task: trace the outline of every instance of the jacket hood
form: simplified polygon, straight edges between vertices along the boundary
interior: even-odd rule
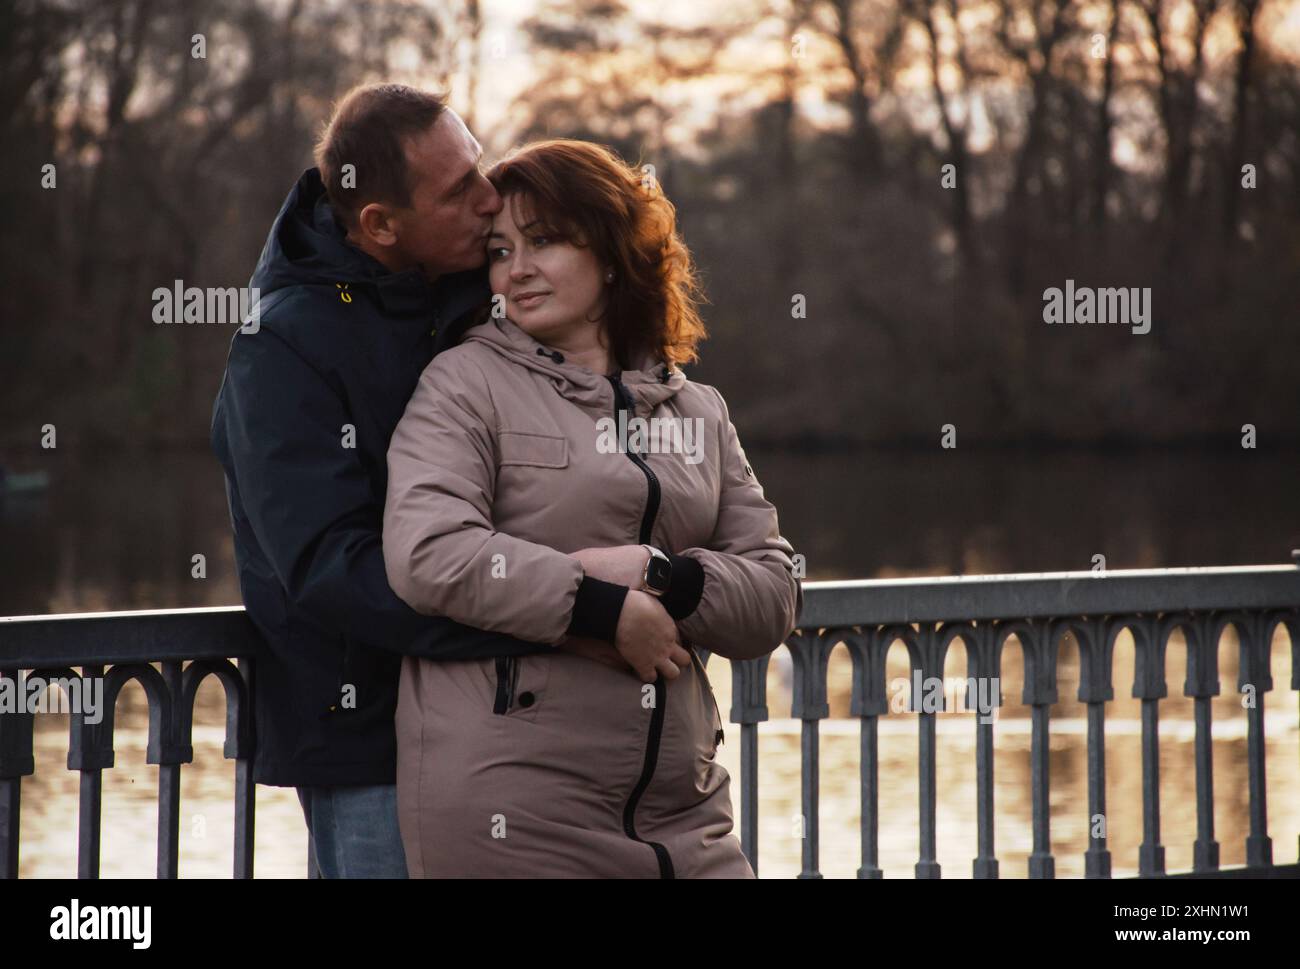
[[[250,281],[263,298],[276,291],[290,286],[308,284],[372,288],[387,311],[418,313],[427,310],[441,320],[453,321],[474,307],[491,299],[486,267],[444,275],[432,285],[418,267],[394,273],[378,261],[347,242],[345,232],[335,219],[318,169],[313,167],[301,175],[279,210]]]
[[[491,318],[467,330],[462,342],[483,344],[518,365],[546,376],[562,396],[580,405],[599,411],[608,410],[613,394],[612,386],[608,378],[578,364],[567,361],[562,353],[540,343],[510,319]],[[659,355],[646,353],[635,363],[636,369],[619,371],[619,378],[633,397],[637,416],[647,416],[662,402],[676,395],[687,381],[683,372],[666,364]]]

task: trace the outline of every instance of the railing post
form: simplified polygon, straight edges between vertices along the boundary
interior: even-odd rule
[[[256,792],[253,780],[253,759],[256,742],[253,712],[255,677],[255,664],[251,658],[241,657],[238,661],[238,671],[245,688],[240,700],[241,706],[238,713],[237,745],[233,752],[236,758],[235,783],[234,866],[234,879],[252,879],[254,875],[255,821]]]
[[[1300,704],[1300,618],[1293,614],[1288,617],[1282,619],[1287,628],[1291,646],[1291,689],[1297,692],[1297,700]],[[1296,559],[1297,565],[1300,565],[1300,549],[1292,554]],[[1297,857],[1300,861],[1300,836],[1297,837]]]
[[[178,877],[180,806],[180,781],[181,759],[175,750],[160,750],[157,844],[157,878],[162,879],[174,879]],[[166,729],[174,737],[180,730],[180,700],[182,696],[181,663],[174,661],[162,663],[162,675],[165,687],[173,702],[169,704],[171,722]],[[164,741],[163,747],[171,746]]]
[[[1167,696],[1165,673],[1165,640],[1159,635],[1155,618],[1144,616],[1136,619],[1129,627],[1135,642],[1135,678],[1132,696],[1141,700],[1142,786],[1143,794],[1143,841],[1139,850],[1139,875],[1147,877],[1165,874],[1165,851],[1160,842],[1159,700]]]
[[[0,715],[0,879],[17,879],[19,871],[19,860],[22,777],[34,774],[33,717],[29,712],[15,711]],[[7,679],[16,689],[18,676],[17,669],[0,669],[0,681]]]
[[[1030,758],[1033,846],[1028,862],[1028,877],[1046,879],[1055,878],[1054,858],[1051,852],[1050,829],[1050,706],[1058,701],[1056,681],[1058,633],[1065,627],[1056,620],[1032,620],[1027,623],[1012,623],[1007,626],[1008,632],[1015,632],[1021,643],[1025,658],[1024,702],[1031,707],[1031,753]]]
[[[919,858],[914,870],[917,879],[937,879],[941,877],[941,867],[937,860],[937,777],[936,710],[931,709],[922,701],[932,681],[942,684],[947,642],[939,633],[937,624],[921,623],[913,636],[904,636],[909,648],[913,688],[911,692],[911,710],[919,713],[918,728]],[[938,692],[939,711],[945,706],[944,694],[941,688]],[[917,691],[918,676],[922,688]]]
[[[848,631],[844,636],[852,661],[852,684],[850,714],[860,718],[860,810],[861,864],[857,872],[858,879],[880,879],[884,875],[879,865],[879,786],[878,721],[889,709],[886,687],[886,655],[894,637],[887,627],[869,626],[860,632]]]
[[[992,708],[985,712],[968,694],[967,705],[977,707],[976,740],[977,820],[977,856],[973,862],[973,877],[977,879],[998,879],[999,865],[995,850],[994,743],[993,711],[1001,707],[1003,702],[1000,685],[1000,646],[995,625],[987,622],[975,623],[966,639],[968,678],[973,676],[977,683],[986,682],[998,684],[997,696],[991,696]]]
[[[1250,832],[1246,840],[1247,868],[1272,866],[1272,843],[1268,834],[1264,706],[1265,694],[1273,689],[1270,670],[1271,635],[1265,636],[1265,616],[1255,613],[1233,620],[1239,632],[1240,660],[1239,691],[1246,694],[1247,738]]]
[[[103,719],[97,724],[87,724],[83,715],[72,713],[70,748],[68,756],[68,769],[79,771],[78,838],[78,879],[97,879],[99,875],[101,846],[102,770],[113,766],[114,754],[111,748],[103,749],[100,736],[113,715],[112,706],[115,701],[106,688],[104,698],[105,709],[100,711]],[[82,678],[101,677],[105,674],[103,665],[87,665],[82,667]]]
[[[821,632],[815,630],[808,634],[798,631],[788,639],[793,668],[792,717],[801,722],[801,839],[802,869],[798,877],[802,879],[822,878],[819,868],[819,722],[830,715],[827,688],[827,670],[830,653],[841,638],[839,630],[832,629]]]
[[[740,725],[741,741],[741,849],[757,876],[758,870],[758,747],[757,724],[768,720],[768,710],[766,702],[766,682],[770,653],[756,659],[731,662],[732,686],[732,704],[729,714],[730,722]]]
[[[1211,698],[1219,695],[1218,652],[1220,629],[1212,613],[1202,613],[1172,620],[1167,617],[1162,623],[1161,636],[1165,637],[1176,627],[1182,628],[1187,647],[1187,669],[1183,694],[1194,699],[1196,793],[1197,807],[1197,834],[1193,854],[1193,872],[1215,872],[1219,867],[1219,845],[1215,838]]]
[[[1114,640],[1123,626],[1123,620],[1090,619],[1069,624],[1078,644],[1080,663],[1080,683],[1077,700],[1087,705],[1087,760],[1089,845],[1085,852],[1085,878],[1111,878],[1111,854],[1108,849],[1108,820],[1106,812],[1105,704],[1113,699],[1112,668]]]

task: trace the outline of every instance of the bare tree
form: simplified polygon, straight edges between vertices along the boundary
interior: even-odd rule
[[[1240,205],[1240,181],[1242,168],[1246,162],[1248,119],[1256,47],[1255,22],[1261,7],[1260,0],[1229,0],[1231,14],[1240,39],[1240,47],[1236,60],[1232,123],[1228,151],[1228,165],[1226,175],[1226,190],[1222,221],[1222,237],[1226,247],[1237,234]]]
[[[966,39],[959,22],[959,0],[904,0],[902,8],[907,17],[921,26],[926,36],[930,84],[947,144],[947,161],[954,166],[956,174],[949,217],[958,243],[964,269],[970,278],[976,278],[981,257],[973,226],[970,186],[974,175],[969,140],[973,94],[974,71],[969,58]],[[953,64],[956,70],[957,86],[952,95],[945,91],[942,81],[941,34],[938,16],[941,9],[947,16],[955,49]],[[964,102],[964,110],[958,112],[952,101]]]
[[[1030,0],[1026,18],[1030,29],[1028,38],[1020,37],[1014,26],[1022,20],[1012,0],[1000,0],[996,35],[1003,50],[1021,66],[1028,82],[1028,102],[1022,139],[1012,164],[1013,170],[1006,208],[1005,254],[1008,284],[1013,294],[1023,294],[1025,279],[1025,258],[1030,241],[1027,234],[1029,220],[1027,211],[1031,179],[1042,162],[1043,141],[1053,81],[1054,54],[1074,23],[1073,0]]]
[[[1091,222],[1096,233],[1105,234],[1107,220],[1107,202],[1113,178],[1112,141],[1113,124],[1112,103],[1116,86],[1116,46],[1119,40],[1122,17],[1121,0],[1109,0],[1109,23],[1102,66],[1102,87],[1098,102],[1093,154],[1093,183]]]
[[[1180,65],[1173,51],[1167,26],[1164,22],[1167,0],[1139,0],[1139,7],[1144,15],[1155,50],[1157,74],[1156,101],[1165,139],[1165,156],[1163,198],[1163,215],[1168,221],[1170,229],[1167,239],[1174,240],[1183,221],[1183,213],[1189,192],[1199,98],[1197,90],[1204,72],[1204,39],[1209,20],[1217,9],[1219,0],[1192,0],[1192,29],[1188,39],[1193,52],[1188,65]]]

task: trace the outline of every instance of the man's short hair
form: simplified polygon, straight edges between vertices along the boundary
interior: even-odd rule
[[[335,214],[348,229],[356,228],[359,211],[374,201],[408,207],[412,198],[405,144],[431,127],[447,108],[448,94],[429,93],[406,85],[387,83],[359,85],[348,92],[338,103],[315,148],[315,160]],[[354,166],[350,173],[345,171],[346,164]]]

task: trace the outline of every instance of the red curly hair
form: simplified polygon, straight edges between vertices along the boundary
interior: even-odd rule
[[[654,182],[605,146],[580,140],[550,139],[526,144],[493,166],[485,175],[503,197],[519,193],[541,226],[538,230],[548,237],[591,249],[601,263],[615,267],[605,319],[611,353],[621,368],[630,368],[636,352],[656,353],[673,366],[698,361],[697,344],[708,336],[697,309],[704,299],[689,249],[677,233],[675,208]]]

